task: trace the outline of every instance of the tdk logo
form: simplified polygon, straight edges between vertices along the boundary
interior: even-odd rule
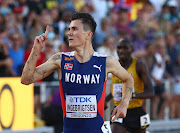
[[[79,103],[80,101],[80,103],[87,102],[85,103],[90,102],[91,102],[91,97],[74,97],[72,98],[71,96],[70,101],[71,102]]]

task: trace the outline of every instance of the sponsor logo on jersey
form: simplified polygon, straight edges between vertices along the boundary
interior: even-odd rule
[[[93,65],[94,68],[97,68],[101,73],[101,66],[103,65],[97,66],[98,65]]]
[[[65,57],[64,60],[69,61],[74,60],[74,57]]]

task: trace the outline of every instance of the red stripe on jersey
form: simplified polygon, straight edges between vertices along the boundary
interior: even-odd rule
[[[62,83],[59,79],[60,92],[61,99],[63,112],[63,119],[66,115],[66,104],[63,92]]]
[[[106,86],[107,81],[104,82],[103,91],[101,97],[97,105],[97,109],[99,113],[103,119],[104,121],[104,102],[105,98]]]

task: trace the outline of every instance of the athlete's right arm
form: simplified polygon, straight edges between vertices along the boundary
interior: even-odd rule
[[[61,58],[61,53],[58,53],[54,55],[43,64],[37,67],[36,68],[36,63],[38,59],[38,57],[42,49],[46,44],[48,39],[47,36],[49,31],[49,27],[47,26],[45,33],[44,33],[41,35],[36,37],[34,41],[34,45],[32,49],[31,53],[26,63],[25,64],[21,77],[21,83],[27,85],[33,83],[42,79],[46,77],[54,71],[56,70],[60,70]]]

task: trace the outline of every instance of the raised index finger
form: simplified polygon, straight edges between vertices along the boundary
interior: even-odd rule
[[[46,38],[49,32],[49,28],[50,29],[48,25],[46,28],[45,34]]]

